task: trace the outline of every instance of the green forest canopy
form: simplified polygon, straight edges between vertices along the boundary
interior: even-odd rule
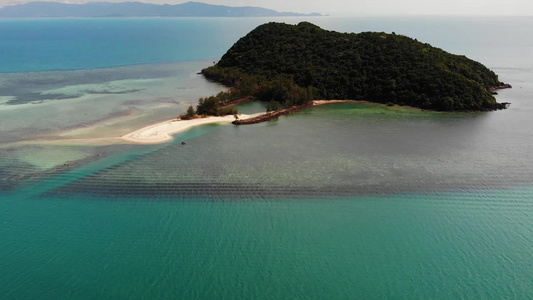
[[[325,30],[306,21],[296,25],[269,23],[259,26],[234,44],[216,65],[203,70],[203,74],[208,78],[236,88],[234,92],[240,96],[248,94],[265,101],[276,101],[288,105],[301,104],[312,99],[354,99],[413,106],[423,108],[450,111],[492,110],[505,108],[507,103],[499,104],[488,89],[503,85],[496,74],[480,63],[463,56],[452,54],[405,36],[380,32],[342,33]]]

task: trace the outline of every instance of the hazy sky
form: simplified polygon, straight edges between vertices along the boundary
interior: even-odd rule
[[[287,11],[307,13],[314,12],[335,15],[352,15],[411,14],[472,15],[533,15],[533,0],[527,0],[291,0],[195,0],[199,2],[232,6],[256,6],[268,8],[280,11]],[[0,7],[10,5],[36,1],[49,1],[69,3],[103,2],[104,0],[0,0]],[[128,0],[150,3],[158,3],[177,4],[187,2],[189,0]],[[115,2],[125,2],[126,0],[106,0]]]

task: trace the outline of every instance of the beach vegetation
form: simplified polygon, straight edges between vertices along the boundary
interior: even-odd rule
[[[236,107],[228,106],[226,107],[222,107],[217,109],[217,111],[216,116],[237,115],[239,114],[238,110]]]
[[[200,98],[196,110],[196,114],[201,115],[219,116],[232,115],[238,114],[237,108],[230,106],[225,106],[227,107],[220,106],[221,101],[220,100],[220,93],[217,95],[204,98]],[[227,93],[221,93],[225,95]]]
[[[188,120],[192,119],[196,115],[194,107],[192,105],[190,106],[189,106],[186,112],[186,113],[180,115],[178,118],[182,120]]]
[[[281,108],[280,102],[273,100],[269,102],[266,108],[266,110],[267,112],[280,110]]]
[[[186,116],[190,118],[194,117],[195,113],[195,111],[192,105],[190,106],[189,106],[186,112]]]
[[[204,98],[200,98],[196,109],[196,113],[199,115],[216,115],[216,113],[218,106],[219,100],[216,95]]]
[[[261,75],[248,75],[237,69],[231,68],[220,68],[215,66],[203,70],[203,75],[210,79],[227,85],[231,87],[228,92],[221,92],[213,97],[217,99],[218,103],[224,103],[250,96],[257,100],[267,102],[276,102],[280,105],[276,110],[283,107],[287,108],[305,104],[312,100],[318,99],[319,95],[318,90],[311,86],[303,88],[294,81],[294,76],[289,74],[281,74],[271,79]]]

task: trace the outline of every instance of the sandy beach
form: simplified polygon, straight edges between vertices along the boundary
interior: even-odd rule
[[[64,138],[56,139],[49,139],[25,141],[14,143],[18,145],[25,144],[52,144],[75,145],[98,145],[121,144],[151,144],[164,143],[173,140],[172,135],[177,133],[182,132],[194,127],[209,124],[228,124],[236,120],[233,115],[225,116],[212,116],[187,120],[172,119],[147,126],[121,136],[100,136],[96,133],[86,134],[95,130],[101,132],[101,127],[109,125],[109,120],[104,125],[97,124],[87,128],[76,129],[64,132],[60,136]],[[313,100],[313,106],[350,102],[367,102],[359,100]],[[263,112],[252,114],[239,114],[238,117],[242,120],[256,117],[266,114]],[[3,146],[13,146],[13,144],[7,144]],[[83,137],[75,137],[73,136],[86,135]]]
[[[232,115],[227,116],[222,116],[218,117],[214,116],[189,120],[178,120],[176,119],[162,122],[145,127],[120,137],[121,140],[130,143],[151,144],[167,142],[173,139],[172,135],[176,133],[185,131],[193,127],[207,124],[222,123],[232,123],[236,118]],[[350,102],[362,102],[364,101],[350,100],[314,100],[312,105],[321,105]],[[258,113],[250,115],[240,114],[238,119],[247,119],[259,116],[265,113]]]
[[[180,120],[176,119],[170,120],[147,126],[122,136],[119,139],[124,142],[128,143],[149,144],[164,143],[172,140],[173,139],[172,135],[181,132],[185,131],[193,127],[202,125],[219,123],[220,124],[233,122],[236,118],[232,115],[218,117],[214,116],[207,117],[188,120]],[[349,100],[315,100],[312,105],[320,105],[349,102],[361,102],[363,101]],[[250,114],[252,115],[239,114],[239,119],[247,119],[259,116],[265,113]]]
[[[207,124],[226,123],[230,123],[236,119],[233,115],[228,115],[219,117],[213,116],[188,120],[177,120],[177,119],[166,121],[148,126],[122,136],[120,139],[126,142],[132,143],[151,144],[167,142],[173,139],[172,134],[185,131],[193,127]],[[239,114],[239,119],[245,119],[257,116],[264,113],[258,113],[251,115]]]

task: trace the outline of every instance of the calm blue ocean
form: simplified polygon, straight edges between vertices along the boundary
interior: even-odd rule
[[[186,61],[219,58],[232,44],[233,40],[246,33],[247,28],[240,27],[237,21],[227,21],[221,27],[219,22],[209,19],[167,19],[163,18],[145,19],[87,19],[70,19],[0,20],[0,53],[2,60],[0,72],[14,72],[97,68],[115,66],[163,62]],[[226,38],[229,32],[234,39]]]
[[[318,107],[271,122],[249,126],[217,125],[201,126],[177,135],[173,142],[157,145],[71,145],[48,140],[117,136],[150,123],[175,116],[201,98],[225,89],[195,74],[218,59],[237,39],[265,21],[296,23],[304,19],[230,18],[51,19],[0,20],[0,283],[0,299],[529,299],[533,293],[533,101],[533,18],[447,18],[443,17],[377,18],[344,18],[324,17],[307,19],[326,29],[346,32],[381,31],[407,35],[454,53],[465,55],[487,65],[514,87],[500,92],[497,100],[512,103],[509,109],[500,112],[449,114],[369,104],[347,104]],[[239,108],[250,113],[264,108],[253,104]]]

